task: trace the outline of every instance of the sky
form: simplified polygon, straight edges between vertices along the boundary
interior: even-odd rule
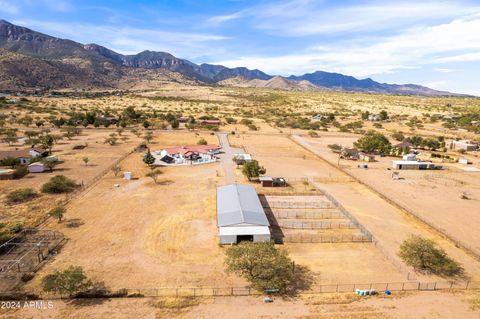
[[[124,0],[120,1],[28,0],[0,0],[0,18],[51,35],[85,43],[97,43],[124,54],[134,54],[144,50],[163,51],[196,63],[211,63],[234,67],[243,66],[275,75],[299,75],[319,70],[351,75],[361,79],[369,77],[379,82],[420,84],[436,89],[469,94],[480,95],[480,1],[451,1],[445,0],[427,1],[395,0],[379,1],[241,0],[191,0],[169,1]]]

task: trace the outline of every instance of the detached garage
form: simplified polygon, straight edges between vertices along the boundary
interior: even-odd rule
[[[271,237],[269,227],[269,223],[254,187],[244,185],[230,184],[232,185],[221,186],[217,188],[217,224],[219,231],[220,244],[234,244],[243,241],[251,241],[255,242],[266,241],[270,241]]]

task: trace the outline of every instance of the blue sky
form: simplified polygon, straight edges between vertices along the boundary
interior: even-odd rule
[[[370,77],[380,82],[421,84],[437,89],[480,95],[480,1],[450,1],[446,0],[426,1],[339,1],[279,0],[275,1],[225,0],[142,1],[0,0],[0,18],[46,33],[84,43],[97,43],[122,53],[131,54],[146,50],[165,51],[197,63],[219,63],[230,67],[241,66],[260,69],[270,74],[297,75],[318,70],[343,73],[360,78]]]

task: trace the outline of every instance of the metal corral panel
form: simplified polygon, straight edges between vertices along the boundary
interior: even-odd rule
[[[232,185],[221,186],[217,188],[217,224],[219,227],[226,226],[235,225],[243,223],[262,226],[269,226],[268,220],[256,192],[255,188],[251,186],[231,184]]]

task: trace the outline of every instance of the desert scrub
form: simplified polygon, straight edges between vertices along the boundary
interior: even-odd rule
[[[7,195],[7,199],[6,202],[11,205],[16,204],[23,203],[32,200],[38,196],[38,193],[31,188],[21,188],[23,189],[18,189],[11,192]]]
[[[76,182],[62,175],[57,175],[53,177],[52,177],[48,182],[42,185],[41,191],[44,193],[58,194],[63,193],[67,193],[71,192],[76,189],[79,185],[75,183]]]

